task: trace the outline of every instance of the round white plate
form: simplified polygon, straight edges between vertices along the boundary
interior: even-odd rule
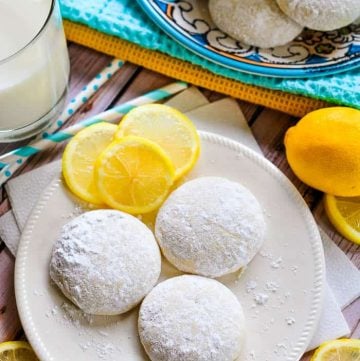
[[[304,201],[291,183],[278,169],[265,159],[242,145],[214,134],[201,132],[202,154],[198,163],[187,179],[210,175],[222,176],[242,183],[252,191],[264,209],[268,227],[266,240],[260,252],[242,274],[237,273],[220,279],[235,293],[243,305],[247,324],[247,337],[241,361],[297,361],[310,341],[320,316],[324,281],[324,261],[321,240],[314,220]],[[137,309],[120,316],[103,317],[84,315],[63,296],[49,278],[49,262],[53,244],[63,224],[79,214],[79,205],[63,185],[61,179],[56,179],[44,193],[29,220],[22,237],[16,261],[15,280],[17,304],[24,330],[41,361],[71,361],[120,360],[133,361],[148,360],[137,337]],[[181,273],[164,261],[161,280]]]

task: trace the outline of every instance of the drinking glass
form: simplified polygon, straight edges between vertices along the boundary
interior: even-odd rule
[[[68,53],[59,6],[56,0],[0,0],[0,142],[9,142],[29,137],[43,130],[52,123],[63,108],[66,97],[70,70]]]

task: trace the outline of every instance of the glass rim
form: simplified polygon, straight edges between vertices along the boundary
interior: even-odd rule
[[[51,5],[47,16],[44,22],[39,30],[35,35],[35,36],[30,39],[26,44],[14,53],[3,59],[0,59],[0,65],[7,62],[13,58],[14,58],[24,51],[29,47],[35,42],[36,42],[44,30],[47,26],[50,20],[54,10],[55,6],[55,1],[57,0],[51,0]]]

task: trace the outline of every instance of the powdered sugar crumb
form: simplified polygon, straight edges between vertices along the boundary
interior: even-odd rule
[[[116,349],[115,346],[109,343],[98,343],[95,345],[95,349],[97,354],[100,359],[106,360],[113,354]]]
[[[288,348],[286,344],[284,343],[279,343],[275,345],[277,346],[276,347],[273,351],[276,355],[280,356],[281,355],[285,356],[287,353]]]
[[[257,282],[252,280],[249,280],[246,284],[246,291],[247,293],[251,293],[255,288],[256,290],[257,284]]]
[[[269,298],[269,295],[264,293],[259,293],[254,295],[254,300],[257,305],[265,305],[267,302]]]
[[[273,281],[268,281],[265,286],[266,290],[273,293],[277,292],[279,288],[279,284],[277,282]]]
[[[270,261],[273,257],[271,253],[264,250],[262,250],[259,252],[260,256],[262,256],[263,258],[270,259]]]
[[[51,314],[53,315],[57,315],[58,311],[58,307],[56,306],[51,310]]]
[[[277,269],[280,268],[281,265],[283,261],[282,257],[279,257],[270,264],[273,269]]]
[[[256,360],[256,358],[255,353],[252,349],[249,353],[250,360]]]
[[[57,322],[66,327],[73,327],[78,330],[78,334],[83,340],[78,343],[79,346],[83,352],[91,352],[92,355],[95,354],[99,360],[114,361],[115,352],[121,353],[121,349],[118,345],[108,341],[109,333],[102,329],[97,330],[97,334],[104,338],[104,341],[94,338],[94,333],[83,327],[84,324],[90,326],[95,322],[96,316],[85,313],[75,306],[64,301],[61,305],[52,307],[50,310],[45,313],[46,317],[54,317]],[[103,318],[107,316],[99,316]]]
[[[291,326],[291,325],[295,324],[295,319],[292,317],[287,317],[285,320],[287,324],[287,325]]]

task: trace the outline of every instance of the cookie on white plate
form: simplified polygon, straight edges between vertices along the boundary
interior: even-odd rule
[[[101,315],[111,315],[124,313],[138,304],[157,282],[161,269],[161,257],[159,248],[151,231],[141,222],[136,218],[123,212],[112,210],[97,210],[84,213],[63,226],[61,233],[54,246],[50,263],[50,276],[66,297],[86,313]]]
[[[303,27],[283,13],[278,6],[275,0],[209,0],[209,11],[214,22],[218,28],[235,39],[250,45],[256,46],[262,48],[269,48],[283,45],[291,41],[301,33]]]
[[[188,182],[182,185],[171,194],[159,210],[155,225],[155,236],[166,259],[180,270],[189,273],[210,277],[218,277],[234,272],[248,264],[259,250],[265,238],[266,226],[262,209],[256,198],[247,188],[236,182],[220,177],[201,177]]]
[[[145,298],[140,308],[138,325],[140,338],[146,352],[152,361],[234,361],[239,357],[245,336],[245,322],[242,307],[235,295],[226,287],[218,281],[198,276],[186,275],[172,278],[157,285]]]

